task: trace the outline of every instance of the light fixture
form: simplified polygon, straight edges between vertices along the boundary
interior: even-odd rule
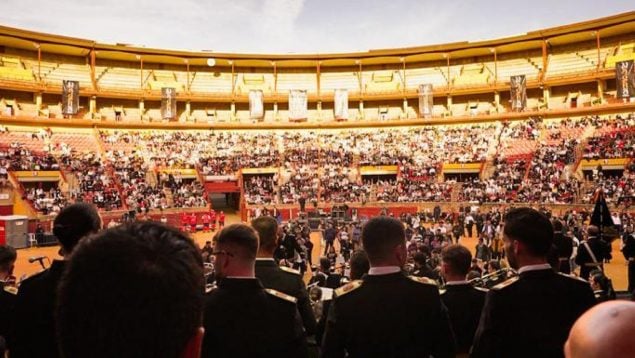
[[[209,67],[214,67],[216,64],[216,60],[214,58],[210,58],[206,60],[208,61],[206,62]]]

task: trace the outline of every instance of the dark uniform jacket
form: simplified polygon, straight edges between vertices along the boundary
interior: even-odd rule
[[[347,352],[349,358],[362,357],[427,357],[431,354],[435,357],[454,357],[454,341],[446,310],[440,300],[438,287],[425,278],[409,277],[399,272],[385,275],[365,275],[361,281],[354,281],[336,290],[328,316],[325,335],[322,346],[322,357],[345,357]]]
[[[592,289],[586,281],[554,272],[551,268],[522,272],[519,277],[510,279],[496,286],[488,293],[474,341],[471,357],[485,357],[489,358],[502,357],[563,357],[563,347],[573,323],[588,309],[596,303]]]
[[[297,309],[295,298],[277,291],[264,288],[258,279],[236,279],[226,278],[219,281],[219,286],[208,294],[206,301],[204,320],[205,335],[203,342],[202,357],[252,357],[301,358],[307,356],[306,336],[302,325],[302,321]]]
[[[54,260],[50,268],[28,278],[21,283],[18,293],[14,310],[14,328],[9,337],[8,344],[12,358],[20,358],[24,357],[33,358],[52,358],[59,357],[55,330],[54,313],[58,285],[65,266],[65,261]]]
[[[567,274],[571,273],[570,261],[573,251],[573,240],[572,238],[561,233],[554,233],[554,244],[556,247],[556,252],[558,260],[558,271]]]
[[[279,267],[273,260],[257,260],[255,266],[255,274],[265,288],[270,288],[294,297],[297,299],[297,306],[305,328],[307,335],[314,335],[316,328],[316,319],[313,314],[307,290],[299,271],[294,270],[284,267]]]
[[[602,265],[605,259],[611,259],[611,248],[608,243],[598,238],[592,237],[587,240],[588,246],[595,256],[597,262],[597,266],[593,261],[593,259],[584,244],[585,243],[581,243],[577,251],[577,255],[575,260],[576,264],[580,265],[580,277],[587,279],[589,278],[589,273],[595,269],[599,269]]]
[[[454,285],[446,285],[445,289],[441,294],[441,299],[447,308],[452,328],[455,335],[457,346],[457,353],[469,353],[479,321],[487,292],[487,289],[477,288],[468,283]]]
[[[4,355],[5,344],[5,340],[10,329],[12,323],[13,315],[13,311],[16,299],[17,289],[7,286],[5,287],[3,283],[0,283],[0,356]]]

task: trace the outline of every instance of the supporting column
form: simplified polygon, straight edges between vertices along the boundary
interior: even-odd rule
[[[408,119],[408,101],[405,97],[403,100],[403,114],[402,119]]]
[[[96,119],[97,110],[96,97],[97,96],[91,96],[89,100],[89,111],[91,119]]]
[[[451,95],[448,95],[447,100],[447,112],[446,116],[452,116],[452,106],[453,102],[452,97]]]
[[[362,120],[365,118],[364,111],[364,107],[363,100],[360,100],[359,103],[359,119],[363,119]]]
[[[495,91],[495,96],[494,100],[495,108],[495,113],[499,113],[500,103],[500,93],[497,91]]]
[[[543,101],[545,105],[546,109],[550,109],[549,100],[550,102],[550,88],[546,86],[543,89]]]
[[[236,121],[236,107],[235,102],[232,102],[230,106],[230,117],[231,121]]]
[[[273,107],[273,117],[274,121],[279,121],[278,110],[278,103],[276,102],[274,102]]]
[[[39,93],[34,93],[34,101],[36,106],[36,110],[39,117],[39,113],[42,108],[42,93],[37,92]]]
[[[322,118],[322,103],[319,99],[318,101],[316,107],[318,118],[316,119],[321,120]]]
[[[140,99],[139,102],[139,107],[140,119],[142,120],[144,119],[145,111],[145,106],[144,99]]]
[[[191,118],[191,102],[188,100],[185,105],[186,117],[186,121],[189,121]]]
[[[597,93],[598,103],[596,104],[603,104],[604,102],[604,94],[606,86],[606,81],[604,80],[598,80],[597,83]]]

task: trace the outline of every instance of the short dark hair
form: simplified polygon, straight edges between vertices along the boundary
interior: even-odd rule
[[[391,250],[398,245],[405,243],[405,231],[402,222],[393,218],[385,216],[379,216],[371,219],[364,225],[362,232],[362,243],[365,250],[371,263],[385,258],[389,255]]]
[[[245,224],[232,224],[222,229],[215,238],[216,242],[216,245],[227,245],[232,247],[237,251],[232,254],[239,255],[242,259],[251,260],[255,260],[257,254],[259,242],[257,233],[253,228]]]
[[[7,245],[3,245],[5,246],[0,246],[0,272],[8,272],[13,264],[14,264],[17,258],[17,253],[14,247]]]
[[[79,241],[86,236],[98,232],[101,228],[101,219],[94,205],[86,203],[78,203],[65,207],[55,218],[53,224],[53,233],[56,237],[67,254],[71,253]]]
[[[262,249],[271,250],[275,249],[276,245],[276,241],[278,232],[278,224],[276,220],[272,217],[268,216],[261,216],[251,221],[251,225],[257,232],[259,236],[259,247]]]
[[[331,261],[326,257],[320,257],[319,261],[321,270],[329,272],[331,268]]]
[[[350,280],[357,280],[359,279],[370,270],[370,264],[366,252],[362,250],[357,250],[352,253],[350,259]]]
[[[203,262],[197,247],[191,239],[178,230],[155,222],[145,221],[125,224],[83,239],[71,256],[58,288],[58,300],[56,309],[58,341],[62,355],[66,357],[157,357],[174,358],[179,356],[202,323],[204,292]]]
[[[525,207],[511,209],[504,217],[505,225],[503,231],[505,235],[511,239],[519,241],[526,245],[530,254],[539,257],[546,257],[553,243],[554,233],[553,227],[549,219],[543,214],[533,209]]]
[[[449,266],[453,274],[465,276],[467,275],[471,267],[472,263],[472,256],[469,250],[465,247],[461,245],[456,244],[446,246],[442,251],[441,256],[442,262]]]

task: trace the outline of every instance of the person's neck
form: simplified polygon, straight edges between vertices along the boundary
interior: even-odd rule
[[[270,259],[268,258],[273,258],[274,254],[273,251],[259,251],[257,254],[256,258],[265,258]]]
[[[525,257],[526,258],[518,258],[518,267],[519,269],[526,266],[540,265],[544,264],[548,264],[546,258]]]
[[[446,274],[445,277],[445,281],[448,282],[457,282],[466,281],[466,277],[461,275],[450,275]]]
[[[247,267],[241,268],[243,267],[237,267],[227,271],[225,276],[227,277],[244,278],[255,278],[255,269],[253,265],[252,266],[248,268]]]
[[[371,268],[374,267],[402,267],[401,263],[398,262],[394,260],[385,260],[387,261],[372,262],[370,266]]]

